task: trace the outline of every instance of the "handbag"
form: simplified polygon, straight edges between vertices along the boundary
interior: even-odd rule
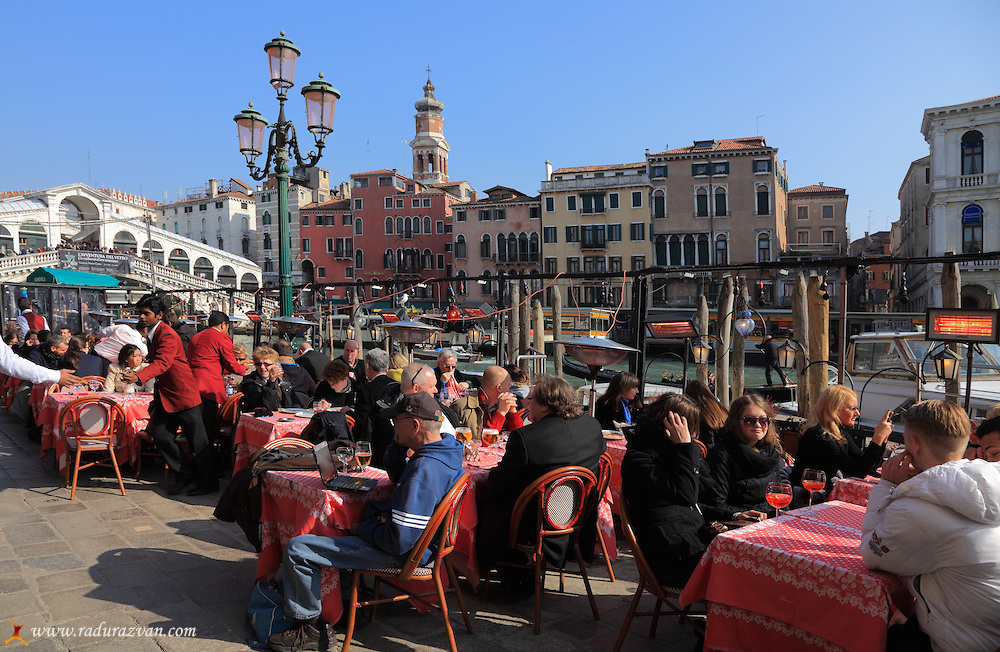
[[[285,614],[284,609],[284,599],[279,584],[258,580],[255,585],[250,597],[246,615],[247,628],[246,641],[248,645],[254,649],[267,649],[267,640],[270,635],[288,630],[294,626],[296,621]]]

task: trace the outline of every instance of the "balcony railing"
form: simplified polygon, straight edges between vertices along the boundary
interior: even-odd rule
[[[608,177],[543,181],[541,187],[541,191],[557,191],[580,190],[599,188],[606,188],[640,186],[649,186],[649,180],[646,174],[633,175],[611,176]]]
[[[945,181],[946,188],[950,189],[997,185],[1000,180],[1000,174],[996,173],[982,173],[978,174],[964,175],[947,178]]]
[[[973,187],[983,185],[984,181],[984,174],[978,174],[976,175],[964,175],[959,178],[960,187]]]
[[[607,249],[606,239],[601,239],[586,239],[581,242],[581,248],[590,250],[597,249]]]
[[[495,253],[492,257],[493,263],[520,264],[531,263],[538,264],[540,261],[540,253],[536,252],[532,253],[520,253],[513,255],[506,253]]]

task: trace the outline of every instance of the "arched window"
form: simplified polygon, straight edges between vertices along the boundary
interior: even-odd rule
[[[244,234],[249,232],[249,221],[247,217],[243,217],[241,225],[242,231]]]
[[[363,223],[361,218],[356,218],[354,224],[354,235],[358,236],[363,235]]]
[[[715,216],[728,216],[728,206],[726,189],[722,187],[717,187],[714,192],[715,198]]]
[[[461,234],[457,236],[454,251],[454,255],[456,259],[467,259],[467,244],[465,235]]]
[[[756,214],[761,216],[770,214],[769,190],[767,184],[759,184],[756,188]]]
[[[385,235],[393,235],[393,219],[390,217],[385,217]]]
[[[532,232],[529,238],[529,253],[531,257],[531,262],[539,262],[540,246],[540,235],[536,232]]]
[[[272,249],[272,243],[271,238],[269,234],[265,234],[263,240],[263,247],[266,251]]]
[[[265,211],[262,217],[262,221],[263,225],[270,225],[271,223],[271,216],[269,212],[270,211]]]
[[[505,262],[507,259],[507,250],[506,237],[503,233],[499,233],[497,237],[497,255],[498,261]]]
[[[412,226],[413,234],[418,236],[421,232],[421,221],[419,217],[414,217]]]
[[[771,257],[770,246],[770,234],[765,232],[757,235],[757,249],[758,253],[757,258],[757,262],[770,262]]]
[[[404,227],[403,229],[404,222],[402,217],[396,217],[396,235],[402,236],[404,231]]]
[[[354,260],[354,264],[356,272],[364,268],[364,260],[363,251],[359,248],[355,253]]]
[[[404,239],[412,239],[413,235],[412,221],[411,218],[407,217],[404,222]]]
[[[683,254],[683,265],[691,265],[695,264],[695,240],[693,235],[687,233],[682,240]]]
[[[371,289],[371,298],[376,299],[380,297],[381,291],[378,286],[379,280],[374,277],[371,280],[372,284]]]
[[[696,192],[696,217],[708,217],[708,196],[706,188],[698,188]]]
[[[423,234],[431,234],[432,232],[431,224],[431,220],[429,216],[425,216],[423,219]]]
[[[482,290],[481,291],[482,295],[491,295],[493,291],[492,288],[492,281],[486,279],[486,282],[481,285]],[[484,270],[482,276],[485,278],[492,276],[490,270]]]
[[[963,208],[961,215],[962,227],[962,253],[979,253],[982,251],[983,239],[983,210],[978,204],[970,204]]]
[[[962,175],[983,174],[983,135],[978,131],[969,131],[964,134],[962,138]]]
[[[728,264],[728,249],[726,235],[721,234],[717,236],[715,246],[715,265],[723,265]]]
[[[430,249],[426,249],[423,251],[422,262],[422,269],[426,270],[433,269],[434,263],[433,255]]]
[[[250,241],[249,237],[242,237],[242,252],[244,256],[249,256],[250,252]]]
[[[700,234],[697,238],[697,244],[698,264],[705,265],[711,264],[710,262],[709,245],[708,236],[705,234]]]
[[[665,196],[663,190],[658,190],[653,193],[653,199],[652,206],[654,218],[662,218],[666,217],[665,204]]]
[[[668,241],[669,261],[670,266],[677,266],[682,265],[681,250],[681,244],[679,236],[675,235],[671,235]]]
[[[480,254],[481,258],[491,258],[492,254],[491,239],[489,234],[483,234],[481,241]]]
[[[383,266],[386,270],[390,270],[394,269],[394,257],[392,249],[387,249],[384,254],[383,261]]]
[[[179,234],[179,224],[176,220],[173,225],[174,232],[175,234]]]
[[[667,241],[666,237],[662,235],[655,236],[654,245],[654,255],[655,265],[659,266],[663,266],[667,264]]]
[[[526,233],[523,232],[518,235],[518,253],[521,261],[525,263],[528,259],[528,237]]]
[[[463,279],[467,276],[465,270],[459,270],[457,273],[457,277],[460,279],[457,285],[457,294],[463,296],[468,294],[468,290],[467,281]]]
[[[508,261],[518,261],[518,241],[517,236],[513,233],[509,233],[507,237],[507,257]]]

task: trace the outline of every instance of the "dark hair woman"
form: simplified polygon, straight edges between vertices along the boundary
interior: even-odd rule
[[[628,372],[617,372],[610,382],[607,391],[596,401],[595,416],[600,423],[603,429],[616,429],[614,422],[633,424],[641,408],[641,402],[638,398],[638,391],[639,380],[637,376]]]
[[[718,433],[724,428],[727,417],[727,412],[716,397],[704,383],[695,380],[688,383],[684,393],[689,397],[699,406],[701,415],[698,438],[702,442],[709,448],[714,446]]]
[[[89,347],[86,339],[81,336],[72,336],[69,340],[69,346],[65,358],[68,364],[75,370],[73,374],[79,377],[94,376],[104,376],[102,358],[89,353]]]
[[[759,395],[749,394],[732,401],[725,426],[714,448],[709,453],[708,460],[714,485],[714,495],[706,515],[715,520],[726,521],[742,519],[759,520],[775,512],[767,503],[765,497],[767,485],[780,480],[780,473],[785,464],[784,454],[773,421],[774,413],[770,405]]]
[[[112,363],[109,367],[103,391],[120,393],[125,391],[127,384],[122,377],[123,372],[130,370],[134,372],[142,369],[148,364],[143,359],[141,350],[135,344],[126,344],[119,350],[117,363]],[[144,386],[134,387],[134,391],[152,392],[155,378],[151,378]]]
[[[708,542],[700,536],[705,520],[698,504],[712,497],[710,471],[696,441],[701,418],[699,409],[693,400],[683,395],[670,393],[662,395],[647,408],[647,418],[638,425],[629,440],[621,470],[623,495],[629,504],[629,515],[641,548],[660,582],[668,586],[684,586],[705,550]]]

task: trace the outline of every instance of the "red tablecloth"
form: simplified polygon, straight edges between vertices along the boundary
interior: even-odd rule
[[[287,414],[280,413],[267,417],[256,417],[251,413],[244,413],[240,417],[234,437],[234,459],[233,474],[246,467],[252,454],[269,442],[284,437],[293,437],[299,435],[311,419],[297,417]]]
[[[844,649],[852,651],[884,651],[893,596],[903,602],[908,594],[901,578],[866,568],[859,553],[860,533],[865,507],[834,501],[815,506],[815,516],[796,510],[776,521],[772,519],[719,535],[710,546],[681,595],[684,605],[703,600],[709,602],[706,650],[755,650]]]
[[[145,428],[149,419],[149,406],[152,401],[152,393],[136,393],[132,394],[79,391],[75,392],[58,392],[47,395],[44,399],[35,421],[43,427],[42,431],[41,452],[43,456],[48,449],[55,448],[60,471],[64,470],[66,462],[64,442],[58,431],[57,417],[62,408],[70,402],[83,396],[97,395],[109,398],[122,407],[126,418],[126,428],[125,439],[116,444],[116,455],[120,463],[127,461],[133,464],[137,461],[141,443],[135,434]]]
[[[829,500],[837,500],[861,506],[867,506],[868,500],[873,489],[878,483],[880,479],[870,476],[864,479],[852,478],[844,478],[835,483],[829,497]]]
[[[627,442],[624,438],[619,440],[606,440],[607,450],[611,455],[613,462],[611,479],[609,485],[609,490],[610,494],[609,499],[611,510],[616,514],[620,514],[619,507],[621,492],[621,468],[627,447]]]

